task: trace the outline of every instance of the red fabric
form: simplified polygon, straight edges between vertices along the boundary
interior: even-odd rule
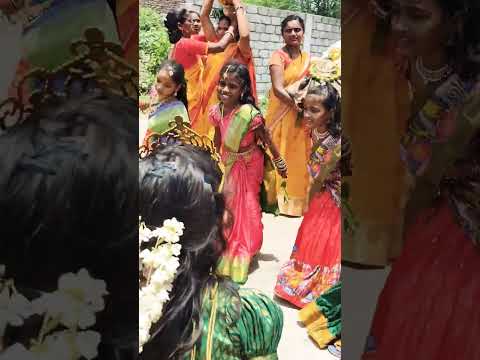
[[[376,346],[364,359],[387,360],[414,359],[431,360],[446,359],[465,360],[480,359],[480,349],[478,342],[480,331],[480,252],[457,223],[451,208],[445,203],[437,210],[430,209],[421,214],[407,233],[405,249],[393,267],[384,289],[379,299],[372,329],[372,337]]]
[[[227,247],[226,255],[233,258],[251,258],[260,250],[263,240],[263,229],[261,208],[259,200],[260,187],[263,179],[264,161],[264,155],[261,149],[255,145],[255,129],[264,123],[260,115],[251,120],[250,128],[242,140],[240,146],[249,148],[254,146],[253,151],[247,155],[238,157],[225,180],[225,185],[223,191],[226,201],[226,206],[233,217],[233,226],[226,231]],[[219,127],[223,144],[223,139],[233,118],[234,111],[221,119],[219,107],[215,105],[210,112],[209,117],[212,124]],[[223,152],[222,156],[224,160],[228,154]]]
[[[197,64],[201,56],[206,56],[208,52],[208,43],[189,38],[181,38],[175,45],[172,54],[172,58],[183,66],[186,71],[191,67]]]
[[[206,36],[204,35],[194,35],[190,37],[192,38],[191,39],[203,42],[207,42]]]
[[[290,261],[283,266],[278,276],[274,291],[276,295],[301,308],[313,301],[339,281],[340,275],[341,240],[341,212],[329,192],[324,191],[315,195],[311,202],[300,227],[292,253]]]

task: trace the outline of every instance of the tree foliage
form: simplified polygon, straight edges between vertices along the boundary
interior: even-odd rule
[[[140,33],[139,40],[139,52],[140,90],[140,94],[146,94],[153,83],[155,78],[155,73],[160,63],[168,57],[168,53],[170,49],[170,45],[167,32],[163,25],[163,20],[162,16],[150,8],[140,7],[139,24]]]
[[[287,10],[303,12],[329,17],[340,18],[341,0],[246,0],[247,3],[254,5]]]

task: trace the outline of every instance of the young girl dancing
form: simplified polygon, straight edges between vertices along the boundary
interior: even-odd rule
[[[340,162],[341,150],[339,109],[340,103],[340,98],[336,89],[329,83],[318,83],[313,79],[304,101],[304,117],[307,126],[310,130],[312,145],[312,150],[308,164],[308,169],[312,179],[310,194],[310,203],[299,230],[290,260],[283,266],[279,274],[274,291],[277,296],[301,308],[313,301],[339,281],[340,272],[341,238],[340,186],[341,182]]]
[[[263,239],[263,226],[261,221],[260,188],[263,179],[264,155],[262,144],[270,149],[278,172],[283,177],[287,177],[287,166],[272,142],[270,136],[265,127],[265,122],[254,101],[248,67],[235,61],[230,61],[221,69],[217,92],[220,103],[210,109],[209,118],[215,129],[215,143],[221,154],[225,169],[224,192],[227,208],[234,219],[226,231],[228,246],[219,264],[218,271],[221,275],[229,276],[232,280],[238,283],[246,283],[251,259],[260,250]]]
[[[155,92],[150,101],[140,101],[140,106],[141,110],[148,112],[148,120],[142,124],[140,132],[140,137],[144,143],[152,133],[163,133],[170,129],[172,120],[174,120],[176,116],[180,116],[185,122],[189,123],[189,116],[187,110],[188,106],[186,93],[187,89],[184,70],[181,65],[172,60],[166,60],[160,66],[154,87]]]

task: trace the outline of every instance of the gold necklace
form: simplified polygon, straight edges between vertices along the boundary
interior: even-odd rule
[[[319,133],[317,128],[314,128],[313,131],[314,136],[316,139],[316,141],[323,140],[329,136],[329,131],[327,130],[321,133]]]

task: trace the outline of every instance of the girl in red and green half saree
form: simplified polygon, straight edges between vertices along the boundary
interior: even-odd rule
[[[283,177],[287,177],[287,168],[285,162],[280,156],[277,148],[273,145],[262,115],[255,105],[249,71],[247,66],[236,61],[230,61],[222,68],[220,80],[217,88],[217,92],[220,103],[211,108],[209,118],[215,129],[214,141],[221,154],[225,170],[224,186],[223,191],[231,220],[225,231],[228,245],[217,269],[219,274],[230,277],[233,281],[242,284],[247,281],[250,264],[253,256],[259,252],[263,241],[263,234],[262,213],[260,203],[260,191],[264,173],[264,145],[268,147],[273,156],[273,161],[279,174]]]

